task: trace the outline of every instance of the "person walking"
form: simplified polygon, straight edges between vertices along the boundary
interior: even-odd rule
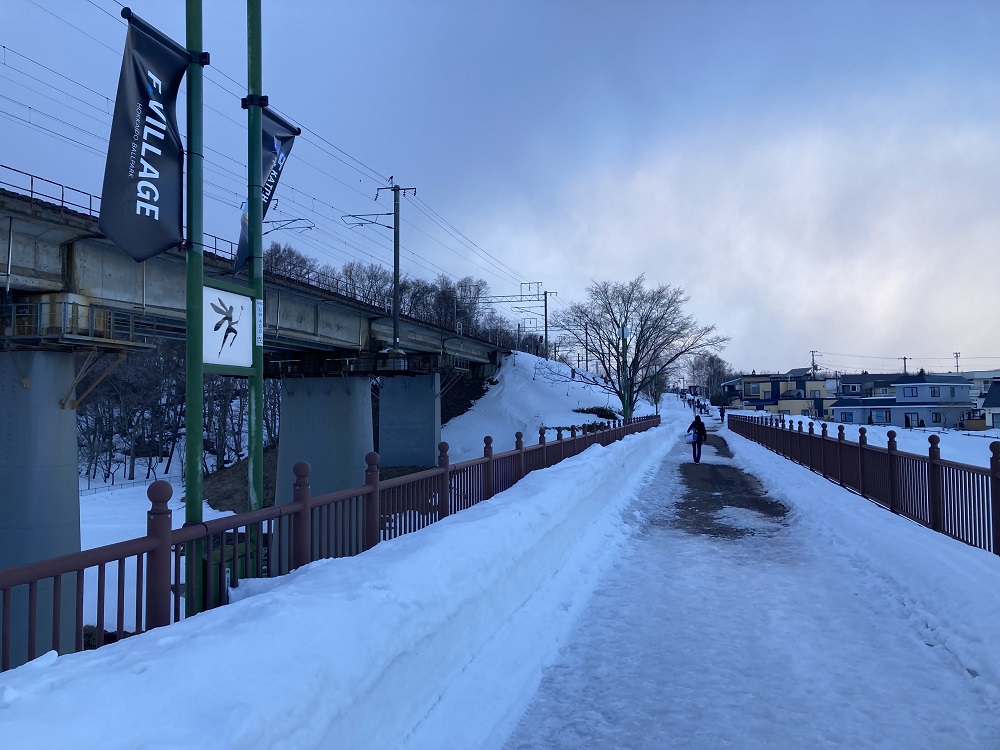
[[[707,429],[700,417],[696,415],[693,422],[689,426],[687,430],[692,447],[693,455],[693,462],[700,463],[702,444],[707,441]]]

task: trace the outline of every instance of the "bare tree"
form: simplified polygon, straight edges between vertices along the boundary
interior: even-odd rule
[[[703,386],[702,396],[713,401],[721,397],[722,393],[722,383],[734,376],[732,366],[716,354],[710,353],[702,353],[691,358],[689,365],[689,373],[690,383]]]
[[[393,275],[392,271],[382,266],[354,261],[345,265],[341,270],[341,276],[344,282],[347,294],[362,302],[385,309],[391,309],[393,296]]]
[[[317,261],[296,250],[289,244],[282,245],[273,241],[263,253],[263,270],[267,273],[300,281],[309,281],[318,269],[319,265]]]
[[[632,416],[638,395],[658,377],[669,371],[690,355],[719,350],[729,339],[715,333],[715,326],[702,326],[683,309],[689,299],[680,288],[663,285],[650,289],[645,287],[643,274],[631,281],[623,283],[603,282],[588,287],[586,302],[572,304],[569,309],[555,316],[555,325],[564,329],[566,338],[578,349],[586,352],[592,364],[592,372],[576,372],[577,377],[619,398],[625,418]]]

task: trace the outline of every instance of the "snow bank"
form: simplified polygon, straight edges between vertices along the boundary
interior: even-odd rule
[[[735,463],[758,477],[772,495],[793,509],[794,520],[830,547],[830,554],[848,558],[854,566],[885,582],[885,595],[900,599],[915,627],[929,644],[951,650],[972,676],[984,676],[983,684],[1000,686],[1000,652],[994,644],[1000,628],[1000,556],[967,545],[894,514],[747,439],[726,430],[725,436],[734,449]]]
[[[663,428],[627,438],[607,448],[595,446],[551,469],[534,473],[510,490],[417,533],[381,545],[358,557],[316,562],[280,579],[243,582],[233,604],[92,652],[59,657],[52,654],[0,676],[0,714],[5,748],[146,747],[399,747],[498,632],[520,613],[532,611],[531,599],[573,559],[576,571],[558,608],[575,612],[589,596],[601,568],[592,564],[589,579],[579,577],[585,561],[606,560],[628,534],[619,514],[643,476],[669,446],[673,430]],[[515,657],[522,668],[540,670],[559,641],[550,606],[546,604],[519,626],[538,632]],[[521,701],[524,685],[512,680],[508,693],[493,699]],[[199,685],[196,692],[187,695],[185,685]],[[101,696],[82,705],[82,696]]]

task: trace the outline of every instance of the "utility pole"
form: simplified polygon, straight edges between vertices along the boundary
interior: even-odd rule
[[[959,364],[959,359],[962,353],[958,352],[954,352],[953,354],[955,358],[956,362],[956,373],[960,373]]]
[[[816,353],[817,355],[817,350],[810,350],[812,361],[811,369],[812,369],[813,378],[815,379],[816,375],[817,369],[815,358]]]
[[[545,348],[544,355],[547,360],[548,358],[548,297],[551,292],[545,291],[544,294],[544,346]]]
[[[393,353],[399,354],[399,321],[400,297],[400,193],[406,194],[410,190],[414,196],[417,188],[403,188],[394,184],[388,188],[378,188],[376,192],[376,201],[380,191],[384,189],[392,190],[394,197],[394,222],[393,226],[394,256],[393,312],[393,340],[391,348]]]
[[[906,364],[908,359],[911,359],[908,357],[903,357],[897,358],[903,360],[904,374],[905,376],[907,373],[907,368]]]

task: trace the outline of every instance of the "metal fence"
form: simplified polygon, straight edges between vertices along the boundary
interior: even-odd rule
[[[934,530],[981,549],[1000,555],[1000,441],[990,442],[991,459],[989,469],[941,459],[938,434],[929,435],[927,456],[897,450],[895,430],[889,430],[887,448],[867,444],[866,428],[860,428],[858,443],[845,440],[843,426],[839,424],[837,437],[829,436],[827,424],[823,423],[818,434],[812,421],[803,430],[803,421],[768,417],[729,415],[727,423],[730,430],[813,470],[885,508]]]
[[[544,428],[536,446],[525,446],[520,432],[514,450],[493,455],[491,436],[484,439],[484,457],[450,465],[447,442],[439,445],[438,466],[416,473],[380,482],[377,453],[366,455],[365,485],[319,496],[310,495],[308,462],[294,465],[293,501],[285,504],[173,529],[168,504],[173,489],[166,481],[155,481],[146,492],[151,503],[144,537],[0,571],[0,671],[7,670],[51,649],[63,654],[88,649],[177,621],[193,613],[227,604],[229,590],[242,579],[279,576],[314,560],[355,555],[379,543],[417,530],[489,498],[511,486],[533,470],[552,466],[594,444],[605,445],[661,424],[658,415],[595,425],[557,429],[557,440],[546,443]]]

